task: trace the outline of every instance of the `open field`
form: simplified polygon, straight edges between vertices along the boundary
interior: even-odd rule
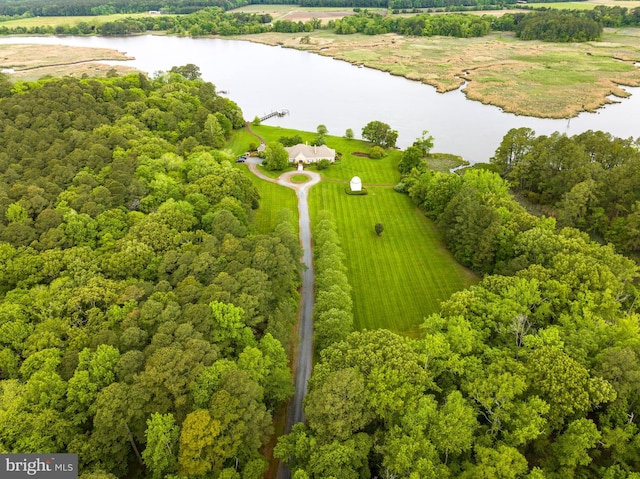
[[[345,184],[323,181],[310,192],[310,204],[313,218],[321,210],[331,210],[336,223],[342,249],[345,254],[349,280],[353,288],[354,314],[354,325],[357,330],[384,328],[411,335],[416,334],[423,318],[440,310],[440,301],[448,299],[453,292],[463,289],[474,282],[474,276],[457,263],[443,245],[435,225],[422,214],[406,195],[395,192],[392,187],[367,186],[368,196],[351,196],[344,193]],[[379,222],[383,224],[384,231],[379,238],[374,231],[374,225]],[[355,163],[368,160],[359,158]]]
[[[297,220],[298,216],[297,201],[295,191],[263,180],[251,173],[245,165],[240,167],[251,180],[258,190],[261,196],[260,203],[260,207],[254,211],[254,222],[259,233],[267,233],[273,231],[278,222],[278,216],[281,211],[286,208],[292,211],[295,222],[294,227],[297,232],[298,226]]]
[[[337,35],[324,30],[307,34],[310,41],[302,43],[300,34],[273,33],[239,37],[243,39],[304,50],[359,64],[432,85],[442,92],[453,90],[468,82],[465,88],[466,95],[471,99],[498,106],[509,112],[531,116],[553,118],[569,118],[583,111],[592,111],[612,101],[607,96],[628,96],[621,85],[640,86],[640,69],[634,63],[640,61],[640,29],[626,29],[617,31],[606,31],[601,42],[576,43],[547,43],[536,41],[520,41],[511,33],[495,33],[484,37],[463,39],[446,37],[405,37],[393,34],[373,36],[361,35]]]
[[[0,25],[10,28],[21,27],[29,28],[30,27],[53,26],[53,27],[66,25],[71,26],[83,22],[92,23],[97,21],[103,23],[118,20],[124,18],[136,18],[150,16],[146,13],[139,13],[135,14],[116,14],[100,16],[50,16],[23,18],[19,18],[5,21],[0,23]]]
[[[323,23],[350,15],[354,14],[353,8],[341,7],[334,8],[326,7],[303,7],[295,5],[277,5],[255,4],[246,6],[230,11],[233,12],[243,12],[261,14],[270,14],[274,21],[281,20],[300,21],[305,22],[317,17]]]
[[[393,190],[400,177],[397,167],[401,152],[393,151],[386,157],[380,160],[354,156],[353,152],[370,152],[370,143],[328,135],[327,145],[343,153],[343,158],[337,163],[319,172],[324,179],[310,191],[310,205],[312,220],[320,210],[329,210],[333,214],[346,258],[349,279],[353,289],[355,325],[357,329],[387,328],[402,333],[415,334],[424,317],[439,310],[439,304],[453,293],[478,281],[473,274],[458,264],[444,247],[435,225],[418,210],[408,197]],[[311,140],[316,134],[274,127],[252,125],[251,129],[269,142],[284,136],[300,135],[305,140]],[[368,196],[350,196],[343,192],[353,175],[360,176],[368,191]],[[375,235],[374,224],[380,222],[386,227],[381,237]],[[268,200],[270,205],[278,204],[278,200]]]
[[[549,8],[566,9],[585,10],[592,9],[599,5],[608,6],[608,7],[617,6],[631,9],[640,7],[640,1],[634,0],[585,0],[587,1],[573,2],[562,2],[542,3],[528,2],[529,7],[539,8],[544,7]]]
[[[11,77],[16,79],[33,80],[49,75],[54,76],[81,76],[85,74],[92,76],[102,76],[114,68],[121,73],[135,70],[125,66],[115,67],[98,62],[102,60],[127,60],[127,56],[121,52],[114,50],[99,48],[71,47],[66,46],[50,45],[6,44],[8,45],[0,45],[0,68],[14,70]]]

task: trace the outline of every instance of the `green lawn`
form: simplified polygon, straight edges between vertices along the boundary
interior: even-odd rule
[[[287,188],[262,180],[249,171],[246,165],[242,165],[241,168],[251,180],[258,190],[261,196],[260,203],[260,207],[254,211],[254,222],[259,233],[267,233],[273,230],[278,221],[278,214],[282,209],[286,208],[291,210],[295,219],[295,229],[298,230],[298,217],[297,200],[294,190]]]
[[[396,167],[402,152],[392,150],[388,156],[380,160],[354,156],[354,152],[370,152],[371,145],[363,141],[327,136],[327,145],[342,153],[342,160],[320,172],[324,180],[310,190],[310,205],[312,222],[320,210],[328,210],[333,214],[346,258],[349,279],[353,289],[355,329],[368,329],[385,328],[415,336],[423,318],[439,310],[440,302],[449,298],[453,292],[461,290],[477,281],[475,276],[457,263],[443,245],[435,225],[416,208],[408,197],[393,190],[400,177]],[[255,176],[252,180],[259,189],[263,198],[256,217],[261,229],[271,226],[281,204],[295,209],[294,191],[258,180]],[[300,135],[304,140],[311,141],[316,134],[265,126],[251,126],[252,130],[264,138],[267,143],[283,136]],[[355,175],[360,176],[369,194],[365,196],[353,196],[343,193],[347,183]],[[382,223],[385,229],[381,237],[375,236],[374,225],[378,222]]]
[[[278,213],[284,208],[290,209],[294,215],[296,232],[298,228],[297,217],[298,219],[297,199],[293,190],[270,183],[260,179],[250,172],[245,164],[237,164],[236,166],[242,170],[257,188],[261,196],[260,207],[254,211],[254,222],[259,233],[266,233],[272,231],[277,224],[278,220]],[[245,129],[242,129],[234,131],[232,136],[225,147],[225,151],[228,151],[234,158],[248,151],[250,143],[256,143],[258,140]]]
[[[326,145],[342,154],[342,158],[329,168],[320,172],[325,179],[349,182],[353,176],[359,176],[365,185],[376,184],[396,185],[401,177],[396,167],[402,153],[397,150],[391,150],[386,157],[378,160],[354,156],[353,153],[370,153],[372,146],[369,142],[358,140],[349,140],[343,137],[326,135]],[[281,137],[289,137],[298,135],[305,141],[311,141],[317,136],[313,133],[305,132],[277,127],[261,126],[256,127],[252,125],[250,129],[264,138],[266,142],[276,141]]]
[[[333,213],[346,258],[349,279],[353,289],[355,328],[359,330],[385,328],[404,333],[415,334],[424,317],[439,310],[439,304],[453,293],[466,287],[475,282],[474,276],[458,264],[443,246],[435,225],[418,210],[407,196],[396,192],[390,187],[367,187],[369,194],[365,196],[349,196],[344,193],[344,185],[328,182],[322,182],[311,190],[310,199],[312,218],[321,210],[326,209]],[[379,238],[373,229],[376,222],[383,223],[384,231]]]

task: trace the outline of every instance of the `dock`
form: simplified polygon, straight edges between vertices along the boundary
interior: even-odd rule
[[[283,117],[289,114],[289,110],[283,109],[284,110],[279,110],[273,111],[270,113],[260,118],[261,122],[273,117],[277,116],[278,117]]]

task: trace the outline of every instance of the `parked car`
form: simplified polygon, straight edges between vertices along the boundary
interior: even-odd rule
[[[236,163],[244,163],[246,161],[247,157],[244,155],[241,156],[237,158]]]

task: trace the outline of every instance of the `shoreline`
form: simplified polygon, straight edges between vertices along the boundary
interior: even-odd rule
[[[617,102],[612,97],[623,100],[631,95],[625,88],[640,87],[640,44],[637,53],[639,57],[627,59],[611,56],[611,60],[635,66],[635,79],[626,80],[617,78],[601,79],[594,83],[603,84],[598,92],[581,97],[579,103],[573,100],[563,105],[564,110],[550,113],[541,109],[520,107],[505,101],[499,101],[507,95],[496,97],[482,92],[482,88],[487,86],[479,77],[488,66],[484,65],[461,67],[460,71],[452,75],[447,83],[436,77],[414,71],[401,72],[392,65],[385,68],[374,62],[363,59],[349,59],[347,56],[333,53],[332,48],[333,43],[302,44],[300,34],[288,34],[266,33],[262,34],[229,37],[211,36],[211,38],[228,39],[251,42],[275,47],[290,48],[346,62],[355,66],[364,67],[380,71],[431,86],[439,93],[446,93],[460,89],[468,100],[496,107],[507,113],[522,116],[544,119],[560,119],[569,120],[584,112],[592,113],[605,106]],[[380,35],[393,38],[387,45],[402,41],[406,43],[406,37],[393,34]],[[480,38],[495,37],[503,37],[507,35],[494,33]],[[289,42],[285,43],[278,39],[285,35],[289,35]],[[448,41],[449,37],[420,37]],[[596,49],[598,42],[589,42],[584,44]],[[514,62],[503,62],[504,68],[509,68]],[[549,43],[543,45],[561,47],[566,45]],[[304,35],[313,38],[322,42],[323,38]],[[517,40],[526,46],[527,42]],[[542,43],[529,43],[538,46]],[[540,102],[533,103],[539,107]],[[464,41],[468,39],[456,39]],[[595,48],[590,44],[596,44]],[[473,73],[477,73],[475,79]]]
[[[360,35],[340,36],[319,30],[308,35],[271,33],[234,36],[209,35],[191,38],[210,38],[223,40],[244,41],[276,47],[289,48],[346,62],[354,66],[365,67],[431,86],[440,94],[460,89],[466,99],[499,108],[506,113],[532,118],[570,120],[585,112],[591,113],[631,95],[625,88],[640,87],[640,45],[627,45],[628,51],[608,56],[606,49],[626,46],[603,41],[580,44],[559,44],[519,41],[501,32],[470,39],[455,39],[447,37],[404,37],[393,33],[368,37]],[[554,74],[567,74],[570,57],[559,63],[546,62],[543,68],[536,69],[535,54],[558,55],[568,50],[575,56],[576,51],[588,58],[594,57],[594,49],[600,61],[610,62],[633,67],[625,72],[602,75],[589,82],[577,83],[544,85],[544,81],[554,81]],[[402,48],[406,51],[419,48],[444,50],[451,43],[461,49],[477,47],[472,53],[481,54],[471,58],[459,57],[460,51],[451,52],[451,56],[420,63],[420,57],[410,57],[402,51],[395,55],[383,56],[387,50],[373,51],[377,48],[386,49]],[[15,78],[19,78],[21,72],[51,69],[60,66],[88,63],[114,68],[100,62],[115,59],[119,61],[131,59],[121,52],[112,48],[111,53],[122,54],[120,58],[87,58],[82,60],[22,67],[16,70]],[[492,48],[502,46],[507,50],[525,50],[533,57],[519,62],[509,59],[495,59],[488,56]],[[522,84],[517,76],[526,75],[530,70],[532,75],[547,75],[538,83]],[[181,36],[158,32],[145,32],[128,36]],[[25,37],[50,37],[53,35],[24,35]],[[15,68],[10,61],[1,68]],[[580,73],[593,76],[599,72]],[[9,35],[19,39],[22,35]]]

